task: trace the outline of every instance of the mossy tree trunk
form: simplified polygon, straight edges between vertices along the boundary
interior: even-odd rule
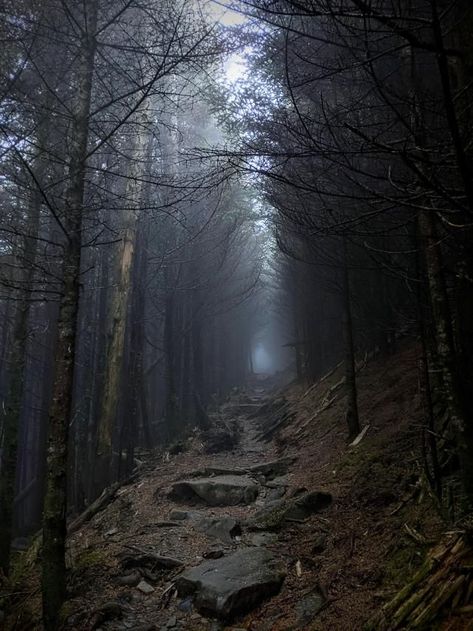
[[[82,29],[77,76],[77,94],[69,143],[70,153],[68,172],[68,186],[66,191],[64,225],[66,236],[62,266],[63,286],[59,310],[57,343],[55,357],[55,372],[49,420],[46,485],[43,514],[42,587],[43,605],[43,621],[46,631],[56,631],[59,627],[59,617],[61,608],[66,596],[66,577],[65,554],[67,495],[68,439],[72,408],[72,395],[78,311],[80,292],[82,212],[89,129],[89,118],[96,47],[95,35],[97,27],[98,0],[84,0],[84,22]]]

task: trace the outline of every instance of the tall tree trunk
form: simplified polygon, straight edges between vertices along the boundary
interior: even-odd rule
[[[112,328],[109,340],[106,362],[101,410],[98,432],[98,446],[97,450],[99,475],[97,481],[99,485],[105,486],[112,481],[114,470],[112,459],[113,447],[113,432],[118,410],[120,383],[122,377],[123,359],[125,344],[127,313],[130,294],[133,264],[135,252],[136,228],[143,190],[144,159],[147,153],[146,148],[149,138],[147,123],[148,114],[147,107],[143,106],[136,116],[138,126],[131,155],[132,161],[128,176],[127,191],[125,197],[131,209],[126,211],[124,219],[124,234],[118,255],[117,285],[112,298],[111,308]]]
[[[442,385],[442,398],[447,408],[450,420],[456,436],[458,454],[462,471],[463,485],[468,504],[473,504],[473,433],[471,424],[466,418],[461,398],[461,393],[456,366],[456,360],[448,297],[443,272],[440,247],[436,233],[435,218],[435,211],[418,211],[419,235],[424,257],[432,311],[436,345],[436,357],[439,367]]]
[[[351,301],[349,266],[347,248],[346,238],[344,235],[343,240],[343,292],[344,314],[345,351],[346,355],[345,364],[345,372],[347,399],[346,418],[349,434],[349,439],[355,437],[360,431],[359,418],[358,411],[355,354],[353,334],[353,325]]]
[[[58,630],[60,610],[66,596],[65,542],[66,536],[68,437],[72,408],[72,396],[78,309],[80,293],[82,211],[89,128],[89,118],[96,45],[95,35],[97,26],[98,0],[84,0],[84,25],[79,53],[79,64],[77,78],[77,100],[75,105],[70,140],[69,182],[66,194],[64,225],[67,235],[63,260],[63,289],[60,302],[58,324],[58,338],[55,357],[55,372],[49,422],[46,487],[43,516],[42,586],[43,604],[43,620],[46,631]]]
[[[165,307],[164,320],[163,343],[165,362],[165,369],[166,395],[165,412],[166,434],[167,439],[174,439],[178,433],[177,420],[177,404],[175,370],[176,363],[175,342],[175,289],[173,286],[173,276],[171,272],[169,261],[166,265],[164,273],[165,283]]]

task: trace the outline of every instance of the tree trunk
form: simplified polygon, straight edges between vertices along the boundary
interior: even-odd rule
[[[89,116],[96,45],[95,36],[97,22],[98,0],[84,0],[85,21],[81,44],[77,80],[77,97],[70,139],[69,185],[66,194],[64,225],[67,233],[63,263],[63,290],[60,302],[58,325],[58,338],[55,357],[55,374],[49,420],[46,487],[43,516],[42,586],[43,602],[43,620],[46,631],[59,629],[59,614],[66,595],[65,543],[66,533],[68,433],[72,409],[72,393],[80,286],[82,210],[89,126]]]
[[[345,350],[346,355],[345,364],[345,372],[347,399],[346,418],[349,434],[349,438],[353,438],[360,432],[359,417],[358,413],[355,353],[353,335],[353,326],[351,304],[350,283],[346,237],[344,235],[343,240],[343,292],[344,314]]]
[[[468,504],[473,504],[473,434],[471,426],[466,419],[462,403],[458,378],[449,304],[443,273],[440,247],[437,239],[434,215],[435,211],[418,211],[419,234],[425,260],[425,266],[428,283],[435,335],[437,357],[442,383],[442,390],[441,394],[448,411],[450,421],[456,435],[457,448],[462,472],[462,481]]]
[[[111,482],[114,469],[112,461],[113,433],[118,408],[120,384],[122,373],[128,308],[135,250],[136,228],[143,188],[142,184],[143,166],[149,134],[147,128],[147,107],[143,106],[137,116],[138,129],[132,152],[132,162],[128,178],[127,191],[125,197],[132,210],[126,210],[124,233],[118,256],[118,276],[116,289],[112,298],[111,310],[112,326],[107,353],[101,410],[98,432],[98,446],[97,450],[99,474],[97,481],[102,488]]]

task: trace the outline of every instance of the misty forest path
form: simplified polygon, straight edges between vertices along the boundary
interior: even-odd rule
[[[234,621],[279,591],[284,580],[286,565],[278,548],[278,538],[273,528],[260,523],[274,507],[280,508],[289,485],[291,458],[278,458],[273,444],[261,440],[261,425],[256,413],[271,400],[268,388],[257,382],[244,392],[235,392],[214,416],[212,432],[239,436],[232,450],[205,453],[206,445],[212,445],[212,435],[206,444],[196,434],[190,450],[174,455],[166,452],[160,461],[147,464],[139,480],[119,490],[113,502],[71,539],[71,552],[81,570],[77,580],[82,584],[92,577],[89,594],[81,599],[88,610],[88,628],[143,631],[147,629],[207,631],[240,628]],[[88,550],[104,549],[103,559],[91,559],[94,568],[88,567]],[[84,628],[79,620],[69,628]]]

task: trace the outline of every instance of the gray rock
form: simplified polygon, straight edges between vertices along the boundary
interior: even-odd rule
[[[150,584],[143,580],[142,580],[138,583],[137,588],[138,590],[147,595],[153,593],[154,589]]]
[[[178,610],[182,612],[187,613],[191,612],[193,607],[193,600],[191,596],[188,596],[179,602],[177,606]]]
[[[172,628],[176,626],[177,622],[177,620],[176,616],[171,616],[167,622],[166,625],[168,628]]]
[[[194,526],[198,531],[210,536],[221,540],[227,543],[232,543],[234,538],[235,537],[241,535],[241,526],[239,522],[233,518],[228,516],[221,517],[205,517],[197,521]]]
[[[186,501],[187,500],[200,500],[211,506],[227,506],[241,504],[248,504],[254,501],[258,494],[258,487],[254,481],[245,476],[217,476],[208,478],[198,478],[186,480],[182,480],[174,483],[169,494],[170,499]]]
[[[276,487],[278,488],[274,488],[270,489],[267,495],[267,499],[270,501],[278,500],[282,498],[283,498],[286,493],[286,489],[283,487]]]
[[[267,487],[272,489],[284,487],[285,489],[289,484],[289,482],[287,477],[278,477],[273,480],[269,481],[266,485]]]
[[[296,457],[288,457],[290,456],[265,463],[260,463],[249,467],[248,471],[253,474],[261,474],[265,476],[269,479],[273,479],[286,474],[291,464],[295,463]]]
[[[141,575],[139,571],[134,571],[129,574],[121,576],[116,577],[115,580],[116,583],[121,586],[135,586],[139,583],[141,579]]]
[[[283,527],[287,522],[296,521],[302,521],[311,515],[316,513],[328,507],[332,501],[332,497],[329,493],[321,492],[309,492],[288,500],[280,500],[268,502],[264,508],[258,511],[248,522],[249,528],[259,530],[277,530]]]
[[[278,538],[276,534],[271,532],[256,532],[250,534],[248,540],[252,545],[257,546],[264,546],[269,545],[276,542]]]
[[[225,475],[237,476],[248,475],[248,470],[244,469],[236,468],[230,468],[213,466],[209,466],[199,470],[192,471],[186,475],[191,478],[198,477],[207,477]]]
[[[169,519],[178,521],[190,519],[191,515],[189,511],[177,510],[172,510],[169,514]]]
[[[325,605],[325,599],[318,589],[314,589],[303,597],[295,606],[294,610],[297,616],[298,628],[306,628],[306,625],[312,621]]]
[[[228,619],[236,614],[246,612],[252,609],[264,599],[278,593],[284,580],[286,573],[282,564],[269,551],[262,548],[246,548],[226,557],[216,560],[205,561],[198,566],[187,570],[176,579],[176,584],[179,594],[183,596],[194,594],[194,604],[200,611],[209,612],[220,618]]]

